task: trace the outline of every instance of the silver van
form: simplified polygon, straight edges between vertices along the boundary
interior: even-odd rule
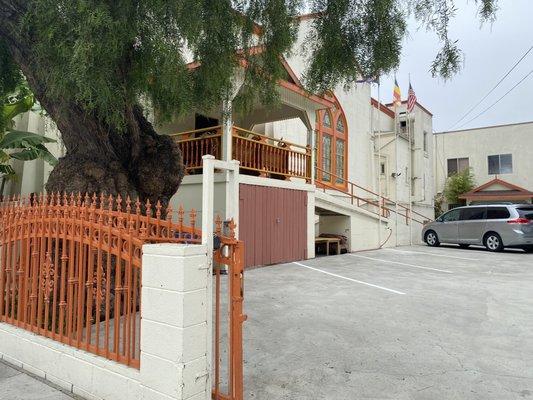
[[[492,204],[490,205],[477,205],[455,208],[445,213],[432,222],[425,225],[422,232],[422,239],[430,246],[438,246],[442,243],[449,243],[458,244],[462,247],[467,247],[471,245],[483,245],[490,251],[496,252],[508,247],[521,248],[528,252],[533,252],[533,205],[529,204],[520,205],[516,204]]]

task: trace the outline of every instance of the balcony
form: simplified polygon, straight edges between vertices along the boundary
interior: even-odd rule
[[[303,179],[307,182],[311,182],[311,150],[309,146],[303,146],[233,126],[231,134],[231,150],[232,158],[240,161],[241,173],[246,174],[276,179],[289,180],[293,178]],[[224,145],[221,125],[208,128],[180,133],[171,135],[178,145],[182,152],[186,173],[190,175],[202,173],[202,157],[208,154],[212,155],[217,159],[222,159]]]

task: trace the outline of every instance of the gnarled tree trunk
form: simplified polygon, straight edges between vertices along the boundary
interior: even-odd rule
[[[25,75],[31,88],[39,102],[59,128],[67,152],[65,157],[61,158],[51,174],[46,187],[48,191],[92,193],[99,192],[134,196],[138,196],[144,201],[149,199],[152,203],[159,200],[166,206],[171,197],[177,190],[181,182],[184,172],[181,154],[176,144],[168,137],[156,133],[152,125],[145,117],[139,105],[134,105],[124,110],[125,122],[125,129],[120,131],[104,122],[93,113],[74,101],[52,97],[46,86],[46,66],[40,65],[33,54],[32,41],[20,34],[20,22],[25,13],[29,2],[20,0],[0,0],[0,40],[5,41],[13,58]]]

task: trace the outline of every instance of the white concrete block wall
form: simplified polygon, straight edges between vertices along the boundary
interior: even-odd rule
[[[209,399],[211,391],[207,353],[207,335],[211,325],[208,321],[208,281],[211,277],[207,261],[207,247],[203,245],[154,244],[143,246],[143,283],[142,294],[143,308],[141,328],[141,367],[140,371],[142,392],[142,398],[147,400],[180,399]]]
[[[101,400],[105,399],[122,400],[141,400],[140,381],[140,374],[138,370],[77,349],[13,326],[0,322],[0,358],[37,376],[47,380],[71,392],[89,400]]]
[[[205,245],[157,244],[143,246],[142,298],[141,313],[141,363],[140,370],[126,366],[4,323],[0,323],[0,358],[84,398],[91,400],[206,400],[211,398],[210,363],[207,358],[208,350],[208,333],[211,328],[207,310],[208,298],[211,294],[207,289],[211,274],[207,261],[207,249]]]

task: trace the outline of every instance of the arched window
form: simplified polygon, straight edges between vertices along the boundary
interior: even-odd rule
[[[345,129],[344,126],[343,118],[338,117],[340,118],[337,119],[337,123],[336,127],[337,131],[341,132],[343,133]]]
[[[323,123],[324,127],[331,128],[332,125],[331,120],[331,115],[329,111],[325,111],[323,115]]]
[[[322,110],[317,113],[316,142],[316,162],[319,169],[317,170],[316,179],[325,183],[343,188],[347,188],[347,152],[348,130],[344,113],[340,104],[336,98],[333,96],[329,99],[335,103],[335,107],[329,110]]]

